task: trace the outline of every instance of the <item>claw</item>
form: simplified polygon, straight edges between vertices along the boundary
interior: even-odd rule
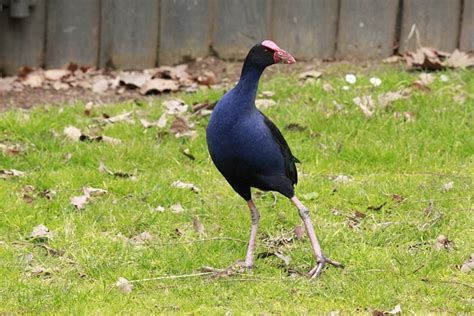
[[[246,272],[246,271],[250,272],[253,266],[250,266],[245,263],[245,261],[239,260],[237,261],[226,268],[222,270],[220,269],[214,269],[213,274],[209,277],[213,278],[226,277]]]
[[[322,256],[322,257],[318,259],[317,265],[313,268],[312,268],[308,274],[311,279],[313,279],[317,277],[322,273],[324,266],[328,263],[338,268],[344,268],[344,265],[336,261],[330,259],[326,257]]]

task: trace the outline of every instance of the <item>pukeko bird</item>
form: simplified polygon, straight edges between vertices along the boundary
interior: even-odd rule
[[[245,261],[238,261],[239,265],[249,269],[253,266],[255,242],[260,215],[252,199],[251,192],[252,187],[267,191],[276,191],[289,198],[299,211],[300,216],[304,223],[317,263],[309,273],[312,278],[319,275],[326,263],[339,267],[343,265],[327,258],[323,254],[310,219],[309,211],[299,200],[294,193],[294,186],[297,182],[297,171],[295,163],[300,162],[292,153],[286,141],[275,124],[256,108],[255,101],[260,77],[266,67],[276,63],[292,64],[296,61],[290,54],[280,48],[273,42],[268,39],[252,47],[245,59],[238,84],[220,99],[212,113],[207,129],[207,142],[211,158],[218,169],[236,192],[246,201],[251,213],[251,232]]]

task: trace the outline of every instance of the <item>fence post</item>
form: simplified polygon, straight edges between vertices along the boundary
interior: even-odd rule
[[[416,49],[419,45],[432,47],[449,52],[454,50],[458,44],[460,22],[461,4],[461,0],[404,0],[403,7],[402,22],[400,42],[400,52],[402,53]],[[417,35],[415,32],[408,40],[413,24],[416,24],[417,31],[419,32],[419,37],[420,43],[417,43]]]
[[[160,35],[160,40],[159,63],[163,65],[168,65],[178,63],[185,60],[208,55],[210,43],[210,33],[212,21],[212,4],[210,0],[196,0],[192,1],[184,0],[161,0]]]
[[[100,0],[49,0],[47,7],[47,23],[46,66],[49,68],[65,67],[69,62],[74,62],[83,65],[97,66],[98,62],[99,36]]]
[[[464,0],[463,14],[461,31],[460,44],[460,49],[464,51],[470,52],[474,52],[474,0]]]
[[[315,58],[326,59],[333,58],[335,53],[339,4],[339,0],[302,0],[298,1],[274,0],[272,13],[273,28],[272,33],[275,40],[281,47],[289,51],[298,59],[309,60]]]
[[[40,67],[44,62],[45,14],[45,0],[37,0],[34,5],[29,8],[29,16],[24,18],[12,18],[9,14],[9,10],[5,10],[0,13],[0,68],[3,68],[6,74],[15,74],[21,66]]]
[[[218,0],[217,3],[216,15],[212,45],[219,57],[231,59],[244,59],[249,49],[256,43],[269,38],[270,34],[270,25],[271,1],[267,0],[242,0],[238,1],[230,0]]]
[[[396,35],[396,29],[397,13],[399,6],[399,0],[341,0],[338,37],[337,42],[337,50],[336,54],[337,58],[357,58],[361,59],[380,58],[389,56],[393,54]]]
[[[157,63],[157,54],[159,22],[159,0],[142,0],[138,1],[124,0],[102,0],[101,19],[100,54],[99,63],[100,67],[111,67],[123,69],[141,69],[154,67]]]

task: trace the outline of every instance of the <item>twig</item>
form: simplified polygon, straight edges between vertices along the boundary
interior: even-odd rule
[[[129,280],[128,282],[133,283],[143,282],[160,280],[173,279],[190,278],[202,276],[209,275],[213,274],[213,272],[205,272],[201,273],[190,274],[178,275],[170,275],[158,277],[149,278],[133,280]]]
[[[184,241],[165,243],[155,246],[163,247],[166,246],[171,246],[179,244],[189,244],[205,242],[216,241],[226,240],[238,242],[243,243],[247,243],[247,241],[230,237],[212,237],[214,238],[201,239],[188,241]]]
[[[443,280],[431,280],[426,278],[422,278],[421,281],[431,283],[440,283],[455,284],[462,285],[468,287],[472,289],[474,289],[474,285],[468,284],[463,282],[448,280],[447,281]]]

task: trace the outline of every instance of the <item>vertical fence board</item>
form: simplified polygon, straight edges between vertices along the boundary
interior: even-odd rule
[[[138,1],[122,0],[102,0],[101,21],[100,58],[99,65],[103,67],[107,66],[124,69],[137,69],[150,68],[155,66],[157,62],[157,58],[159,14],[159,0],[142,0]]]
[[[396,28],[397,12],[399,4],[399,0],[341,0],[340,14],[339,19],[339,29],[337,43],[337,51],[336,56],[339,58],[356,58],[365,59],[386,57],[392,55],[394,49],[394,45],[396,34]]]
[[[35,6],[29,10],[29,16],[25,18],[10,18],[8,9],[0,13],[0,28],[3,34],[1,39],[0,54],[3,60],[2,69],[8,74],[14,74],[21,66],[38,67],[42,65],[44,60],[45,0],[40,0],[35,2]]]
[[[100,0],[48,0],[47,25],[46,66],[50,68],[64,67],[70,62],[74,62],[83,65],[91,65],[96,66],[98,61],[98,49],[100,6]]]
[[[256,43],[269,38],[270,32],[269,22],[270,12],[270,1],[266,0],[242,0],[238,1],[230,0],[216,0],[217,6],[214,29],[213,44],[214,49],[221,58],[239,59],[243,59],[250,48]]]
[[[308,60],[316,57],[322,59],[334,57],[336,44],[337,24],[339,5],[339,0],[302,0],[296,1],[274,0],[272,14],[273,28],[272,33],[276,43],[286,50],[292,53],[295,57]]]
[[[409,35],[414,23],[419,31],[421,45],[433,47],[445,51],[453,51],[457,46],[458,42],[461,4],[461,0],[404,0],[400,41],[400,52],[410,51],[416,49],[418,45],[416,33],[408,40]]]
[[[187,59],[206,56],[209,52],[210,38],[210,30],[212,21],[211,16],[211,1],[207,0],[161,0],[161,14],[159,63],[168,65],[177,63]]]
[[[460,41],[460,49],[464,51],[470,52],[474,52],[474,0],[464,0],[464,4],[463,13],[461,32]]]

